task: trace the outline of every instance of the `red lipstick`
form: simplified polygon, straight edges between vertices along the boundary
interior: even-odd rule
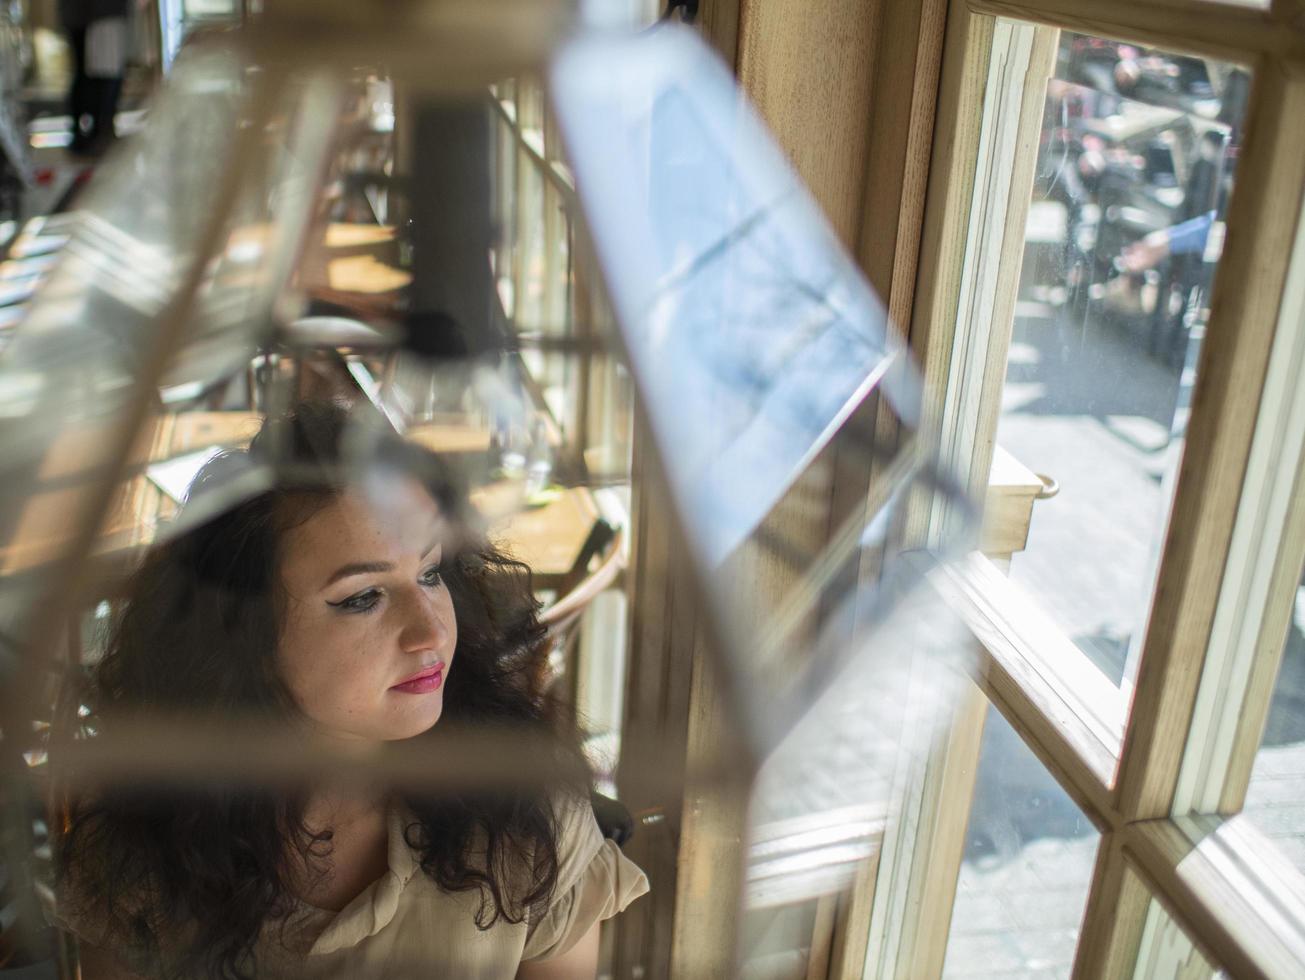
[[[433,691],[442,686],[443,678],[443,664],[437,663],[430,667],[426,668],[402,682],[393,686],[390,690],[412,694],[421,694]]]

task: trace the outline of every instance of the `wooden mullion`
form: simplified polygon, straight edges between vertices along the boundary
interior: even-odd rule
[[[872,71],[871,90],[870,147],[861,205],[862,221],[857,259],[887,308],[890,327],[908,333],[920,257],[919,253],[948,5],[947,0],[910,0],[884,4],[877,14],[882,19],[874,33],[877,45]],[[840,900],[829,977],[833,980],[862,980],[869,951],[882,849],[859,868],[851,888]],[[898,435],[891,411],[875,414],[873,437],[878,445],[891,445]],[[943,944],[951,902],[942,897],[947,907],[932,918],[944,920]],[[948,802],[959,803],[966,813],[958,816],[963,828],[968,809],[968,795]]]
[[[947,5],[946,0],[907,0],[886,5],[876,36],[879,48],[873,67],[870,131],[877,151],[870,153],[865,177],[858,261],[869,282],[888,307],[890,324],[908,327],[918,265],[920,230],[923,214]]]
[[[1059,646],[1047,650],[1048,629],[1040,622],[1023,624],[1036,611],[1014,593],[1014,588],[979,555],[964,562],[940,566],[930,573],[930,582],[947,601],[949,608],[961,618],[979,645],[979,656],[973,666],[976,682],[1045,766],[1055,775],[1066,792],[1101,831],[1111,830],[1119,821],[1112,788],[1119,744],[1090,717],[1079,692],[1069,689],[1056,672],[1045,669],[1044,660],[1079,653],[1068,640],[1061,639]]]
[[[951,370],[956,339],[957,309],[966,253],[966,238],[982,120],[973,107],[982,105],[987,80],[994,23],[993,19],[972,14],[963,0],[952,0],[948,9],[924,215],[920,239],[920,258],[909,335],[928,395],[923,406],[922,427],[926,433],[937,433],[943,428],[946,386]],[[912,500],[906,532],[908,542],[927,542],[932,507],[927,499]]]
[[[963,485],[977,497],[986,488],[994,446],[1023,242],[1045,87],[1055,49],[1055,33],[1035,28],[1031,40],[1012,32],[1001,62],[992,61],[997,28],[991,18],[970,15],[963,1],[952,4],[948,46],[961,45],[963,50],[945,56],[961,62],[949,70],[957,82],[942,91],[935,142],[942,157],[931,173],[922,254],[933,258],[921,264],[920,298],[911,326],[911,342],[921,362],[926,385],[937,394],[924,404],[925,432],[939,433],[943,466],[954,469]],[[951,515],[939,512],[935,500],[914,509],[908,524],[908,540],[937,543],[949,527]],[[962,133],[963,140],[951,145],[945,135],[949,127]]]
[[[948,7],[936,112],[928,113],[935,125],[923,217],[919,217],[920,202],[906,186],[897,200],[898,239],[878,246],[868,238],[861,244],[872,274],[888,279],[890,311],[900,316],[915,302],[909,337],[935,395],[925,407],[926,427],[954,445],[972,443],[973,422],[950,416],[949,379],[974,362],[972,353],[957,349],[958,332],[968,326],[960,310],[968,252],[974,241],[975,195],[999,187],[999,196],[1013,195],[1014,206],[1000,215],[1000,226],[984,224],[982,233],[1003,236],[998,278],[1014,284],[1019,255],[1010,253],[1027,204],[1035,139],[1023,140],[1029,122],[1042,108],[1041,84],[1021,86],[1014,119],[1002,119],[1016,133],[1009,171],[989,175],[981,192],[976,189],[982,143],[985,138],[983,107],[991,89],[994,27],[992,19],[972,16],[962,2]],[[891,828],[891,853],[880,864],[868,950],[867,976],[937,977],[942,971],[974,780],[986,701],[976,692],[951,718],[949,741],[935,748],[927,768],[903,783],[896,824]],[[913,504],[906,540],[923,546],[933,539],[940,523],[927,500],[924,507]],[[1042,51],[1013,48],[1006,54],[1040,64]],[[926,120],[918,114],[909,129],[917,140]],[[908,147],[902,165],[923,163]],[[937,55],[927,50],[916,55],[927,66]]]
[[[1213,817],[1148,820],[1129,824],[1123,831],[1122,847],[1130,863],[1182,930],[1209,958],[1240,980],[1293,980],[1305,975],[1305,895],[1278,880],[1272,869],[1285,859],[1244,817],[1228,818]]]
[[[870,132],[871,146],[862,200],[862,220],[857,258],[861,269],[886,306],[889,331],[897,331],[908,344],[920,257],[920,247],[931,160],[948,0],[909,0],[884,4],[875,34],[878,46],[873,66]],[[902,437],[899,421],[892,411],[877,411],[871,436],[877,446],[895,446]],[[869,915],[875,879],[869,875],[866,887],[851,894],[851,905]],[[879,573],[867,560],[859,572],[864,581]],[[880,463],[869,464],[870,480],[882,479]]]
[[[983,304],[972,309],[977,318],[988,321],[986,348],[978,353],[980,370],[977,417],[972,419],[969,487],[975,496],[981,495],[989,483],[1006,372],[1006,363],[1013,327],[1015,306],[1024,249],[1024,240],[1045,99],[1046,84],[1053,68],[1058,31],[1036,28],[1022,83],[1022,96],[1013,129],[1013,143],[1010,148],[1009,169],[996,176],[1004,201],[1004,219],[997,230],[999,251],[994,279],[979,298]]]
[[[931,793],[926,794],[928,835],[928,847],[914,849],[910,885],[911,907],[918,909],[910,922],[909,938],[898,952],[895,971],[887,976],[934,980],[942,976],[968,826],[978,772],[988,701],[979,691],[970,688],[962,696],[950,720],[947,740],[939,746],[938,764]]]
[[[616,781],[621,802],[643,818],[643,824],[627,846],[628,853],[646,871],[653,886],[649,897],[618,918],[614,957],[616,975],[664,976],[670,955],[677,877],[674,837],[678,832],[682,795],[667,795],[664,787],[680,785],[685,767],[684,735],[688,708],[668,685],[669,673],[692,670],[692,641],[676,630],[672,591],[675,574],[670,537],[665,531],[666,511],[670,506],[664,491],[651,476],[655,468],[648,455],[653,452],[646,423],[637,417],[634,438],[630,569],[626,688],[620,753]],[[649,777],[656,772],[667,777],[660,787]]]
[[[1240,63],[1252,63],[1266,55],[1296,64],[1298,69],[1305,65],[1305,30],[1279,22],[1266,10],[1220,0],[1096,0],[1088,4],[1078,0],[967,0],[975,12],[1047,25],[1077,32],[1135,42]]]
[[[1297,226],[1292,262],[1260,401],[1260,410],[1210,642],[1173,811],[1237,813],[1242,807],[1265,726],[1305,561],[1305,406],[1305,392],[1299,381],[1305,374],[1305,210]]]
[[[846,967],[836,978],[864,977],[879,980],[908,977],[925,980],[941,973],[970,812],[988,701],[976,687],[966,683],[956,703],[944,709],[936,700],[936,678],[926,681],[927,694],[911,699],[906,716],[907,728],[935,727],[947,737],[934,742],[923,759],[903,758],[895,775],[894,818],[888,825],[878,861],[878,879],[872,896],[873,912],[868,930],[863,972]]]
[[[1305,568],[1305,507],[1298,502],[1305,500],[1305,456],[1301,456],[1293,497],[1297,503],[1283,536],[1283,545],[1277,552],[1271,574],[1272,581],[1253,655],[1253,661],[1245,695],[1238,704],[1237,730],[1227,769],[1223,774],[1219,803],[1219,813],[1238,813],[1243,807],[1268,717],[1278,673],[1285,650],[1286,636],[1294,610],[1296,596]]]
[[[1122,835],[1114,831],[1104,834],[1099,845],[1072,974],[1073,980],[1095,980],[1102,977],[1117,978],[1132,976],[1141,941],[1150,893],[1125,859],[1122,846]]]
[[[892,266],[886,295],[890,325],[897,325],[908,332],[915,299],[934,134],[948,0],[919,0],[917,41],[914,61],[910,111],[906,129],[906,149],[900,173],[889,178],[900,190]],[[881,36],[891,37],[889,30],[896,22],[898,4],[892,4],[892,19],[881,32]],[[862,265],[871,271],[864,250],[867,246],[867,229],[862,230]],[[888,124],[895,122],[891,117],[875,132],[886,136]],[[873,220],[871,206],[867,200],[866,215],[867,225]],[[881,79],[890,66],[886,65],[880,72]]]
[[[1158,576],[1159,583],[1147,630],[1129,729],[1125,737],[1120,773],[1121,807],[1128,820],[1167,817],[1172,805],[1255,428],[1259,404],[1250,394],[1262,390],[1288,268],[1305,174],[1305,77],[1285,72],[1267,59],[1257,66],[1248,113],[1245,149],[1229,209],[1227,242],[1214,285],[1212,309],[1201,356],[1187,439]]]
[[[739,954],[739,935],[744,912],[742,901],[745,883],[747,820],[752,774],[743,767],[727,764],[737,737],[714,675],[721,665],[706,648],[706,638],[699,633],[692,669],[688,746],[689,763],[715,771],[708,775],[689,771],[681,819],[673,936],[668,969],[651,972],[651,976],[692,977],[707,980],[728,980],[736,975]]]
[[[840,898],[837,909],[828,980],[862,980],[869,941],[876,882],[882,851],[882,845],[858,868],[850,889]]]
[[[1271,703],[1305,558],[1305,395],[1299,380],[1305,375],[1305,213],[1298,224],[1291,270],[1260,402],[1261,406],[1206,660],[1173,808],[1174,812],[1238,812],[1243,805]]]
[[[816,910],[808,956],[806,974],[806,980],[827,980],[830,974],[830,966],[833,948],[838,901],[838,895],[823,895],[816,900]]]

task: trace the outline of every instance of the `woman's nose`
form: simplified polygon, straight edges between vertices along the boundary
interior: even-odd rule
[[[436,602],[423,593],[408,597],[404,605],[404,618],[400,636],[401,649],[408,652],[442,651],[447,644],[450,635],[448,626]]]

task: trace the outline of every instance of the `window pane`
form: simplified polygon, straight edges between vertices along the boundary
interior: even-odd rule
[[[998,977],[1057,978],[1069,976],[1094,865],[1099,834],[997,710],[990,707],[985,729],[969,822],[966,849],[959,878],[944,970],[946,978]]]
[[[1010,577],[1029,592],[1115,685],[1133,678],[1169,506],[1224,227],[1223,218],[1240,146],[1248,73],[1232,65],[1066,32],[1060,35],[1052,79],[1048,84],[997,438],[1000,447],[1059,491],[1035,505],[1026,548],[1012,559]]]
[[[828,973],[829,941],[833,926],[833,914],[836,898],[831,896],[773,908],[751,909],[745,913],[741,929],[742,960],[738,974],[740,980],[803,980],[815,976],[824,976]]]
[[[1305,871],[1305,582],[1297,591],[1296,601],[1262,743],[1256,758],[1244,811],[1264,834],[1272,839],[1298,870]]]

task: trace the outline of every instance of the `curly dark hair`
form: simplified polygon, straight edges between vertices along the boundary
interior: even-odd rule
[[[150,549],[115,611],[104,656],[92,670],[87,700],[96,729],[106,732],[115,715],[140,711],[227,713],[272,720],[295,718],[298,709],[275,669],[281,595],[276,567],[282,536],[346,489],[345,444],[355,431],[373,432],[370,459],[418,477],[444,513],[463,528],[462,540],[441,565],[458,623],[456,666],[447,679],[442,724],[508,724],[550,741],[575,774],[573,784],[437,796],[402,795],[417,820],[406,832],[425,873],[446,891],[480,890],[479,927],[518,922],[546,907],[556,887],[559,861],[555,804],[559,791],[583,795],[585,768],[578,746],[541,690],[545,650],[528,568],[493,548],[475,523],[457,474],[434,455],[360,422],[359,412],[330,403],[307,403],[266,423],[247,451],[220,455],[197,477],[186,508],[194,512],[215,486],[230,485],[231,471],[269,467],[277,476],[268,488]],[[131,967],[153,975],[239,978],[255,973],[255,945],[268,923],[285,923],[296,905],[290,887],[295,861],[323,864],[330,851],[330,832],[313,833],[303,821],[308,792],[275,792],[244,786],[217,786],[200,789],[119,787],[93,792],[74,802],[57,846],[59,874],[72,903],[104,925],[105,940]]]

